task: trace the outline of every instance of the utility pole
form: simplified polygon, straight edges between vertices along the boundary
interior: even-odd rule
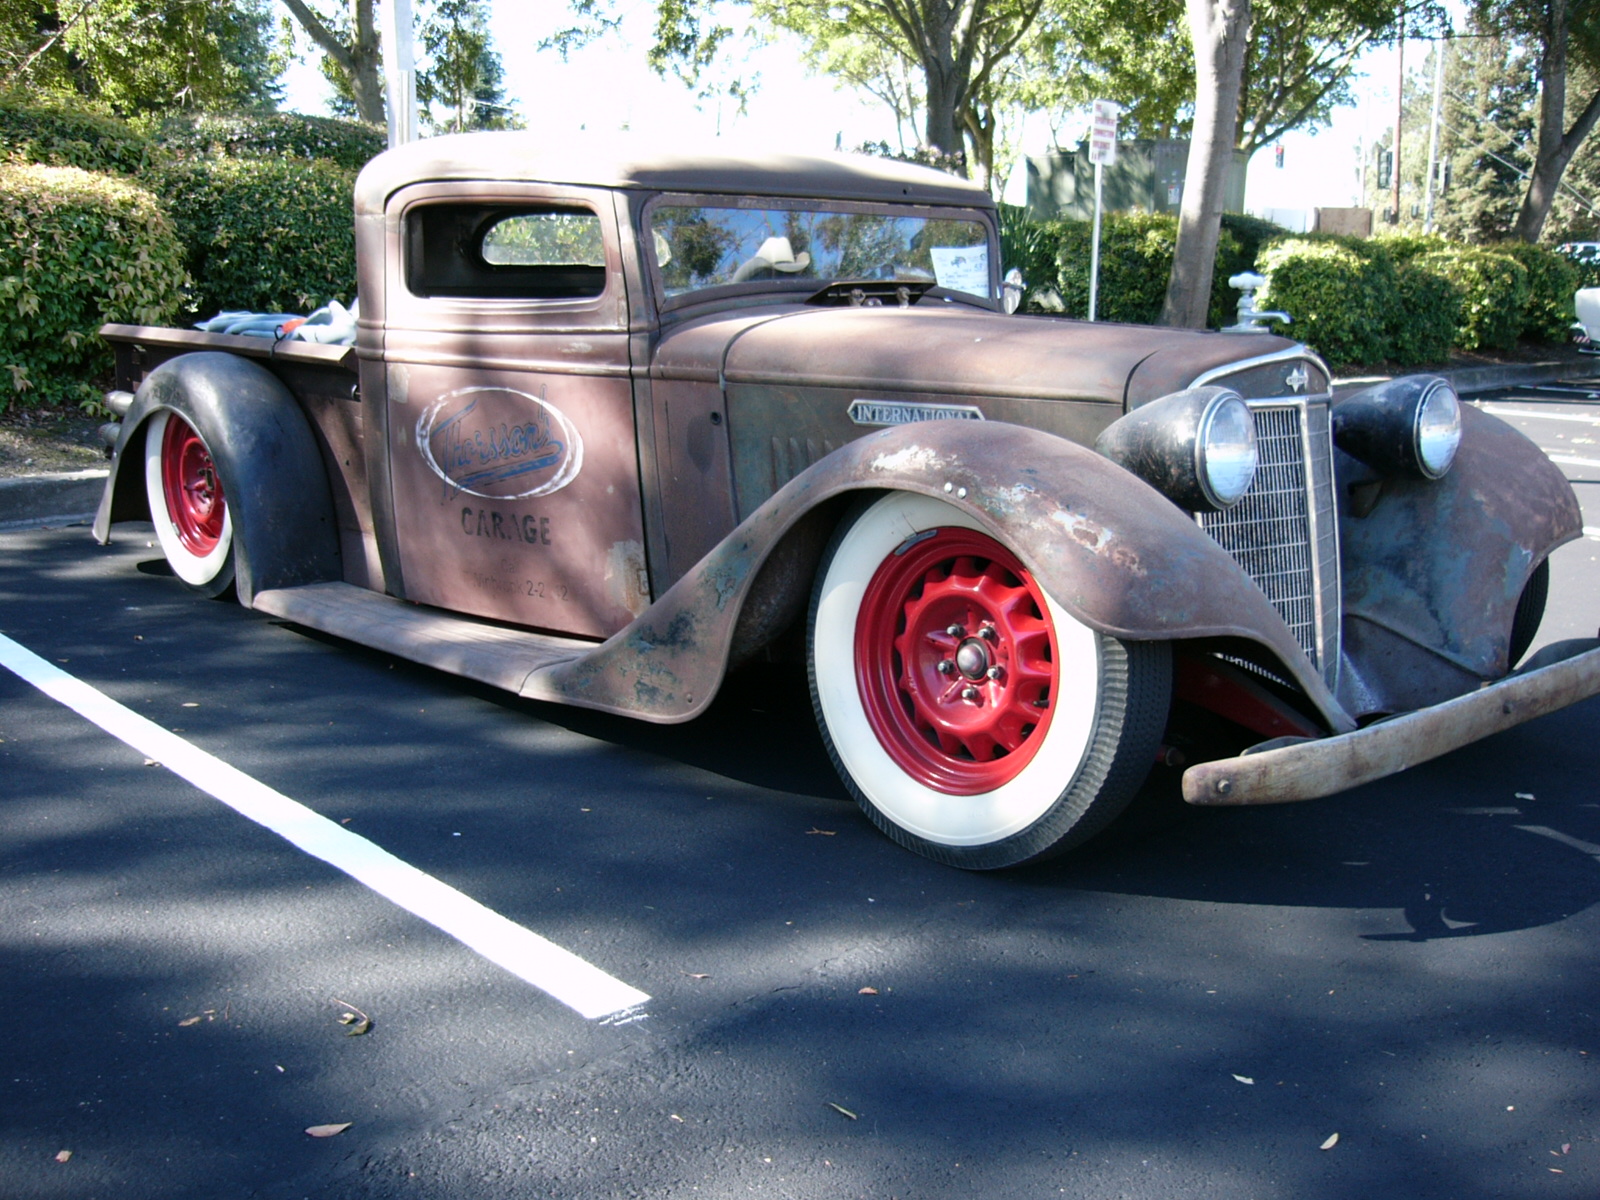
[[[1403,10],[1399,26],[1398,55],[1398,75],[1397,79],[1392,171],[1394,224],[1398,228],[1401,217],[1401,145],[1405,79],[1404,64],[1405,20]]]
[[[1442,91],[1443,62],[1449,46],[1448,38],[1435,39],[1434,46],[1435,63],[1434,84],[1431,113],[1426,191],[1424,232],[1431,233],[1434,227],[1435,176],[1438,170],[1437,160]]]
[[[388,124],[388,144],[390,148],[416,140],[418,135],[414,61],[414,32],[411,0],[383,0],[381,7],[381,44],[383,52]]]

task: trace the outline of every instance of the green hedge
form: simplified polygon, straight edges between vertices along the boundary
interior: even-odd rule
[[[1257,298],[1260,306],[1289,312],[1295,322],[1287,331],[1336,363],[1367,363],[1389,359],[1393,330],[1399,319],[1398,282],[1392,257],[1377,247],[1350,237],[1290,237],[1264,249],[1256,267],[1269,281]]]
[[[185,280],[181,245],[152,194],[129,182],[72,168],[0,163],[0,366],[0,405],[93,401],[99,393],[88,381],[110,367],[110,353],[95,333],[107,321],[147,324],[171,323],[179,312]]]
[[[1496,250],[1467,246],[1454,246],[1449,249],[1419,256],[1417,266],[1448,278],[1461,291],[1462,303],[1454,345],[1465,350],[1477,350],[1485,347],[1506,350],[1515,347],[1524,326],[1529,293],[1527,269],[1513,256]]]
[[[226,309],[265,311],[308,311],[335,298],[348,303],[355,291],[353,191],[355,172],[330,162],[293,160],[201,159],[171,163],[159,170],[159,188],[187,253],[187,266],[194,283],[189,309],[204,318]]]
[[[188,158],[292,158],[329,161],[349,170],[357,170],[386,147],[386,133],[380,128],[356,122],[291,113],[242,113],[238,114],[182,114],[165,117],[153,130],[154,142],[176,156]]]
[[[135,176],[147,167],[151,150],[150,143],[124,122],[109,116],[67,108],[33,104],[15,97],[0,98],[0,159]]]
[[[1567,257],[1548,247],[1517,242],[1495,244],[1491,249],[1512,256],[1526,269],[1528,277],[1528,294],[1524,309],[1521,336],[1546,342],[1563,343],[1569,339],[1572,324],[1575,320],[1574,294],[1582,284],[1580,271]]]
[[[1390,324],[1389,343],[1384,358],[1404,366],[1446,363],[1455,338],[1462,302],[1462,293],[1449,279],[1408,260],[1395,267],[1396,300]]]

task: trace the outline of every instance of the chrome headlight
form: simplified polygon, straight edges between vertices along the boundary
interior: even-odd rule
[[[1340,449],[1382,473],[1437,481],[1450,470],[1462,436],[1459,399],[1450,384],[1439,377],[1419,376],[1398,379],[1365,390],[1337,403],[1332,412],[1334,440]]]
[[[1233,390],[1213,386],[1195,388],[1165,396],[1130,412],[1103,431],[1096,443],[1096,449],[1190,511],[1213,511],[1231,507],[1245,496],[1253,482],[1258,460],[1253,418],[1246,402]]]

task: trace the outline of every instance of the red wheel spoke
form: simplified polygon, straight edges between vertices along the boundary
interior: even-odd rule
[[[935,789],[958,795],[987,792],[1013,778],[1033,756],[1051,714],[1047,700],[1058,683],[1052,630],[1041,591],[1014,556],[987,535],[961,528],[942,529],[880,565],[863,598],[856,634],[857,679],[867,716],[879,743],[913,777]]]
[[[226,504],[211,455],[193,428],[175,412],[168,415],[161,447],[161,467],[162,487],[169,518],[183,548],[202,559],[220,544],[225,529]]]

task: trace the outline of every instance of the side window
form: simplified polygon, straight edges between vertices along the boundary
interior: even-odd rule
[[[601,296],[606,286],[604,243],[600,218],[589,210],[547,207],[537,208],[476,205],[419,205],[406,213],[407,283],[411,293],[423,297],[538,299],[580,299]]]

